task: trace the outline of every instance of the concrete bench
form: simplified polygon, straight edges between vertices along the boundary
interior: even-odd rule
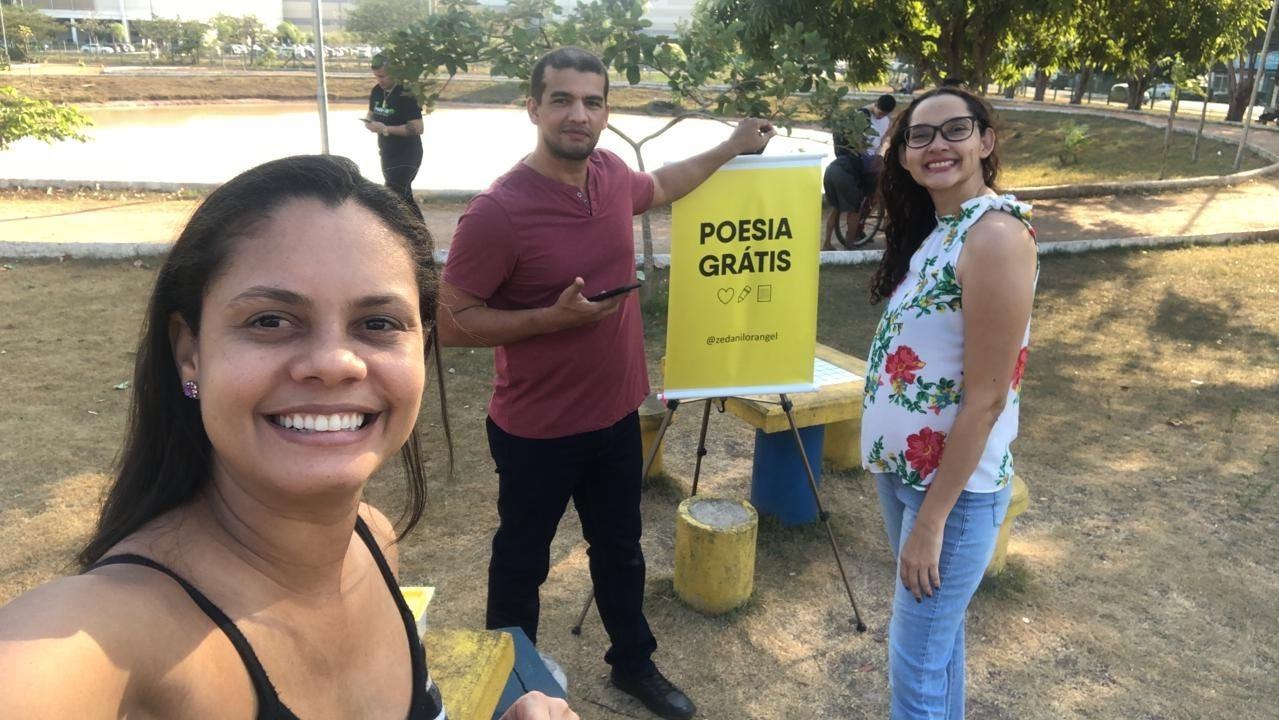
[[[433,595],[433,588],[402,587],[401,591],[416,619],[426,653],[432,680],[439,686],[450,720],[496,720],[523,694],[536,689],[551,697],[566,697],[565,691],[555,679],[524,632],[519,627],[494,630],[423,630],[426,609]]]

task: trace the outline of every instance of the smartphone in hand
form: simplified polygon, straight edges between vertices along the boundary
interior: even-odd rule
[[[628,284],[587,297],[586,299],[591,302],[598,302],[637,289],[642,286],[642,282],[637,282]]]

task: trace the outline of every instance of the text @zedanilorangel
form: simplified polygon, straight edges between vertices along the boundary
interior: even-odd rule
[[[706,337],[706,344],[709,346],[720,344],[749,343],[770,343],[779,339],[779,332],[775,332],[769,333],[741,333],[730,335],[720,336],[710,335]]]

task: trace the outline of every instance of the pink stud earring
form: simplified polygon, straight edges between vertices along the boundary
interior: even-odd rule
[[[190,380],[183,382],[182,387],[184,396],[193,400],[198,400],[200,395],[199,387],[197,382],[193,380]]]

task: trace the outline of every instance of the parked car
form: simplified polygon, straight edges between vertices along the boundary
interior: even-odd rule
[[[116,51],[110,45],[87,44],[80,48],[81,52],[92,54],[112,54]]]

